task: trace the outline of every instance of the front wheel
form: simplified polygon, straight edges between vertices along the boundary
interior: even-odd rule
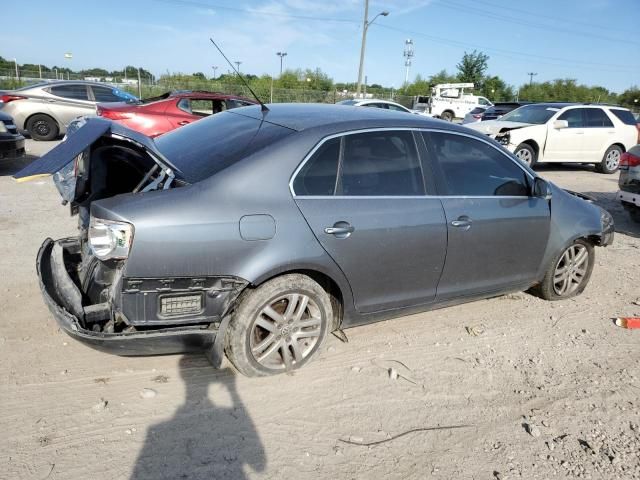
[[[452,122],[454,118],[454,114],[453,113],[449,111],[446,111],[442,113],[443,114],[439,117],[443,120],[450,122]]]
[[[596,165],[596,170],[601,173],[609,174],[613,174],[618,170],[621,157],[623,153],[621,147],[614,145],[609,147],[605,153],[601,162]]]
[[[59,128],[57,122],[49,116],[45,114],[36,114],[29,118],[26,124],[26,129],[33,140],[40,141],[48,141],[53,140],[59,135]]]
[[[225,350],[228,358],[242,374],[251,377],[272,375],[298,369],[311,360],[325,339],[333,320],[333,312],[329,294],[316,282],[303,274],[288,274],[268,281],[254,290],[250,290],[243,294],[227,330],[226,335]]]
[[[514,154],[517,158],[530,167],[534,166],[537,160],[535,150],[528,144],[522,143],[515,149]]]
[[[546,300],[559,300],[573,297],[583,292],[587,285],[591,275],[595,261],[595,254],[593,246],[585,240],[578,239],[559,254],[550,265],[541,283],[532,289],[534,293]]]

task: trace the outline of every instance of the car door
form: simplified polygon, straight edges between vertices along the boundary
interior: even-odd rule
[[[515,286],[525,286],[535,280],[548,240],[550,225],[550,201],[530,196],[532,177],[518,162],[489,141],[459,133],[425,132],[424,139],[438,175],[438,190],[446,216],[448,236],[447,258],[437,292],[438,300],[500,291]]]
[[[447,230],[440,200],[426,195],[421,163],[413,133],[409,130],[383,130],[347,134],[325,140],[300,167],[291,184],[296,203],[320,244],[345,273],[353,293],[356,309],[360,312],[371,312],[427,303],[434,300],[446,253]]]
[[[583,143],[583,160],[598,162],[602,160],[603,152],[611,145],[616,142],[616,131],[612,121],[602,109],[597,107],[585,108],[585,131]]]
[[[79,116],[95,114],[95,103],[89,100],[88,86],[84,84],[63,84],[50,87],[48,92],[53,96],[46,99],[47,105],[54,117],[66,127],[71,121]]]
[[[584,108],[571,108],[560,114],[555,120],[566,120],[568,123],[568,127],[559,129],[554,127],[554,119],[547,122],[547,139],[544,148],[544,161],[581,161],[583,153],[583,146],[585,130],[585,121]]]

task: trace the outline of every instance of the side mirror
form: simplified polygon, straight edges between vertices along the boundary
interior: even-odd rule
[[[553,123],[553,128],[556,129],[561,129],[568,128],[568,121],[566,120],[555,120]]]
[[[533,196],[539,198],[545,199],[546,200],[550,200],[552,197],[552,191],[550,186],[548,182],[540,177],[535,177],[533,185]]]

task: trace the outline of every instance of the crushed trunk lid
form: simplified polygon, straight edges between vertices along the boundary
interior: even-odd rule
[[[61,170],[75,159],[79,155],[102,137],[106,136],[132,143],[138,147],[144,149],[165,172],[169,176],[180,176],[180,172],[156,147],[152,139],[140,133],[108,120],[97,118],[89,118],[78,121],[83,124],[73,133],[67,135],[64,140],[50,151],[21,170],[13,176],[18,182],[28,181],[39,177],[52,175]]]

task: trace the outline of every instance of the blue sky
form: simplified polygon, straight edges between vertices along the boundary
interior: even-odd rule
[[[286,50],[285,68],[320,68],[337,81],[355,81],[357,76],[364,0],[189,0],[76,0],[40,1],[32,0],[13,10],[10,21],[3,22],[1,55],[6,58],[17,58],[19,63],[69,64],[75,69],[92,67],[121,68],[127,64],[145,67],[154,73],[202,71],[211,76],[213,64],[220,66],[219,73],[229,70],[208,40],[209,35],[217,40],[231,60],[241,60],[243,72],[277,74],[279,69],[278,51]],[[640,0],[370,0],[370,17],[383,10],[389,10],[389,16],[380,18],[369,28],[365,69],[369,82],[398,87],[404,80],[403,48],[405,39],[411,38],[416,46],[410,79],[419,73],[425,77],[443,69],[453,72],[464,51],[481,50],[489,55],[489,73],[499,75],[509,83],[518,86],[528,81],[527,72],[537,72],[536,82],[569,77],[590,85],[596,84],[620,92],[632,85],[640,85],[640,37],[637,26],[640,18]],[[72,61],[63,59],[64,52],[73,52]],[[304,17],[324,18],[315,21]]]

